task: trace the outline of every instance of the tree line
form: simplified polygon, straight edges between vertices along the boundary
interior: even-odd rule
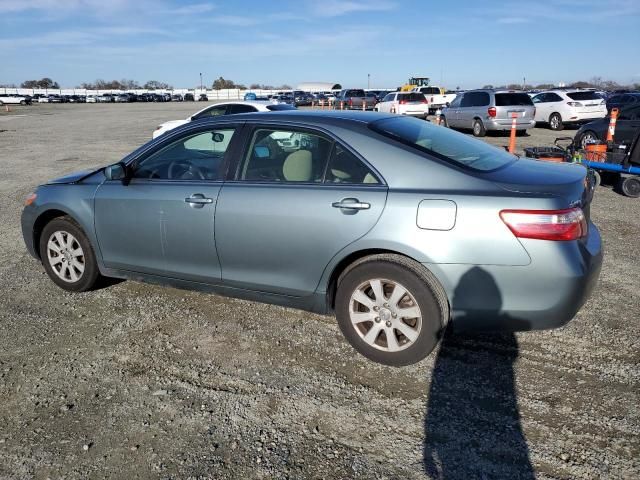
[[[167,83],[154,80],[148,81],[141,85],[135,80],[126,79],[106,81],[102,79],[98,79],[93,82],[83,82],[77,88],[92,90],[126,90],[145,89],[150,90],[163,89],[170,90],[174,87]],[[593,77],[588,81],[578,81],[568,84],[568,88],[592,88],[609,91],[624,89],[633,90],[640,90],[640,82],[627,85],[623,85],[611,80],[604,80],[600,77]],[[21,83],[20,88],[41,89],[60,89],[59,83],[47,77],[37,80],[27,80]],[[483,88],[494,89],[528,90],[537,89],[542,90],[554,88],[555,84],[544,83],[536,85],[511,84],[496,86],[489,84],[483,86]],[[221,76],[212,82],[211,88],[215,90],[230,89],[247,90],[246,86]],[[293,88],[289,85],[285,84],[277,86],[255,83],[251,83],[248,89],[273,90],[289,90]],[[16,88],[15,84],[9,85],[0,85],[0,87],[11,88]]]
[[[93,82],[83,82],[75,88],[91,90],[128,90],[143,89],[152,90],[161,89],[172,90],[173,86],[164,82],[153,80],[147,81],[143,85],[132,79],[110,80],[97,79]],[[60,89],[59,83],[47,77],[37,80],[26,80],[20,84],[20,88],[39,89]],[[246,90],[247,86],[221,77],[213,81],[211,88],[215,90],[230,89],[235,89]],[[277,86],[256,83],[252,83],[249,88],[251,89],[274,90],[290,90],[292,86],[285,84]],[[15,84],[0,84],[0,87],[7,88],[17,88]]]
[[[598,90],[610,91],[621,90],[640,90],[640,83],[636,82],[628,85],[623,85],[611,80],[604,80],[600,77],[593,77],[587,81],[577,81],[567,84],[566,87],[571,88],[594,88]],[[556,85],[548,83],[543,83],[538,85],[520,84],[512,84],[496,86],[490,85],[484,85],[483,88],[491,89],[528,90],[538,89],[539,90],[544,90],[556,88]]]

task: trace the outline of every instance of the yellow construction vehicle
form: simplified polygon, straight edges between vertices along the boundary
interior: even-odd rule
[[[430,78],[428,77],[410,77],[406,85],[401,86],[400,91],[406,92],[410,91],[416,87],[429,86]]]

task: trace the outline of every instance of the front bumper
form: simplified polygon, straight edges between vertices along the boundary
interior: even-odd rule
[[[34,229],[36,218],[36,209],[32,207],[24,207],[21,217],[21,228],[26,248],[30,255],[37,259],[39,259],[34,242]]]
[[[438,277],[449,297],[452,315],[453,330],[478,331],[515,331],[557,328],[563,326],[573,318],[588,298],[597,283],[603,259],[603,252],[600,234],[596,226],[591,223],[589,235],[583,242],[552,242],[523,239],[522,243],[532,260],[528,266],[462,265],[425,265]]]

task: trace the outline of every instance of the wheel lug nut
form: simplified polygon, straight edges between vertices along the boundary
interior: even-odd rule
[[[377,312],[381,309],[377,306],[374,306],[373,309],[373,310]]]
[[[392,325],[391,321],[387,321],[386,324],[386,326],[390,328]]]
[[[395,318],[397,318],[397,314],[396,313],[392,313],[392,317]]]
[[[388,303],[384,303],[384,307],[387,308],[389,307],[389,304]]]
[[[380,320],[380,317],[375,317],[375,322],[378,322],[376,323],[380,322],[381,318]]]

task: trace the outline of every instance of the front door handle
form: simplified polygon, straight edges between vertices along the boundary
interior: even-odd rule
[[[370,208],[372,206],[366,202],[361,202],[356,198],[345,198],[340,201],[332,203],[332,207],[341,209],[356,210],[365,210]]]
[[[212,204],[214,199],[206,197],[203,194],[197,193],[192,195],[189,197],[185,198],[185,202],[189,204],[192,208],[203,208],[207,204]]]

